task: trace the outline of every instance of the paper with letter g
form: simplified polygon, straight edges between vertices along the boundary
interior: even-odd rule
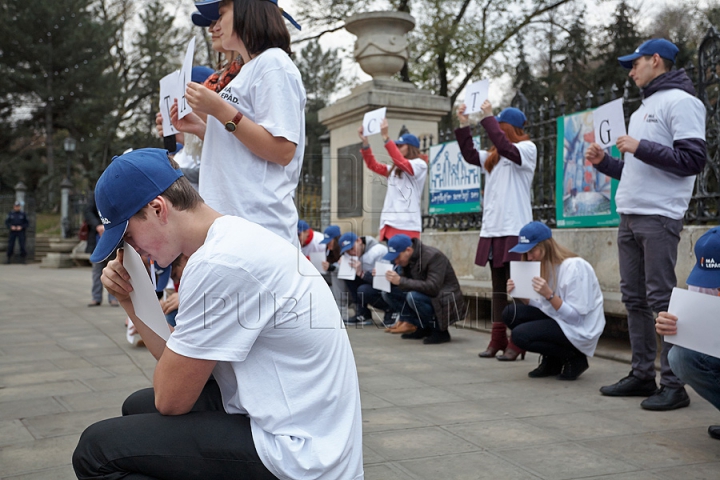
[[[611,147],[616,144],[618,138],[627,134],[623,110],[623,98],[609,102],[597,108],[593,113],[593,121],[594,125],[595,141],[604,149]]]

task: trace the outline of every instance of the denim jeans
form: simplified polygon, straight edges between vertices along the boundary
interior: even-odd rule
[[[672,370],[681,380],[691,386],[700,395],[720,410],[720,359],[699,352],[674,345],[670,350],[668,357],[669,363]]]
[[[420,328],[430,328],[434,326],[435,313],[432,303],[432,298],[419,292],[414,291],[406,292],[396,288],[393,288],[390,293],[382,292],[382,299],[389,305],[393,312],[400,313],[399,321],[404,321],[412,324]]]

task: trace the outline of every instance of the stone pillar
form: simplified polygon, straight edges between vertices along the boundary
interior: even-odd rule
[[[360,152],[360,141],[357,131],[366,112],[387,106],[387,117],[391,137],[397,137],[402,126],[406,126],[409,132],[419,137],[430,135],[437,139],[438,122],[451,108],[450,100],[419,89],[413,85],[395,80],[391,77],[399,72],[408,56],[407,43],[404,35],[414,27],[414,18],[408,14],[399,12],[372,12],[353,16],[346,21],[346,29],[358,36],[355,48],[356,59],[362,67],[373,79],[355,88],[350,95],[319,111],[319,120],[330,130],[331,184],[330,202],[331,208],[330,223],[339,225],[343,232],[352,231],[360,235],[378,236],[379,220],[386,191],[386,180],[365,167]],[[378,161],[385,163],[392,163],[384,147],[380,134],[369,137],[370,145]]]
[[[61,218],[62,234],[62,238],[68,238],[70,233],[69,206],[69,196],[73,185],[66,176],[61,183]]]
[[[14,187],[16,195],[15,201],[20,203],[22,211],[25,211],[25,196],[27,189],[24,183],[20,181]]]

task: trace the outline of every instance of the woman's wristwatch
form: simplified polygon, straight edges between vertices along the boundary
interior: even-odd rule
[[[547,302],[548,301],[552,301],[552,300],[555,296],[554,292],[552,292],[549,297],[546,297]]]

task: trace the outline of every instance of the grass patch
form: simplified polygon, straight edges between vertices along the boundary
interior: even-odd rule
[[[36,218],[36,233],[39,233],[51,235],[60,235],[62,231],[61,226],[61,215],[52,213],[37,213]]]

